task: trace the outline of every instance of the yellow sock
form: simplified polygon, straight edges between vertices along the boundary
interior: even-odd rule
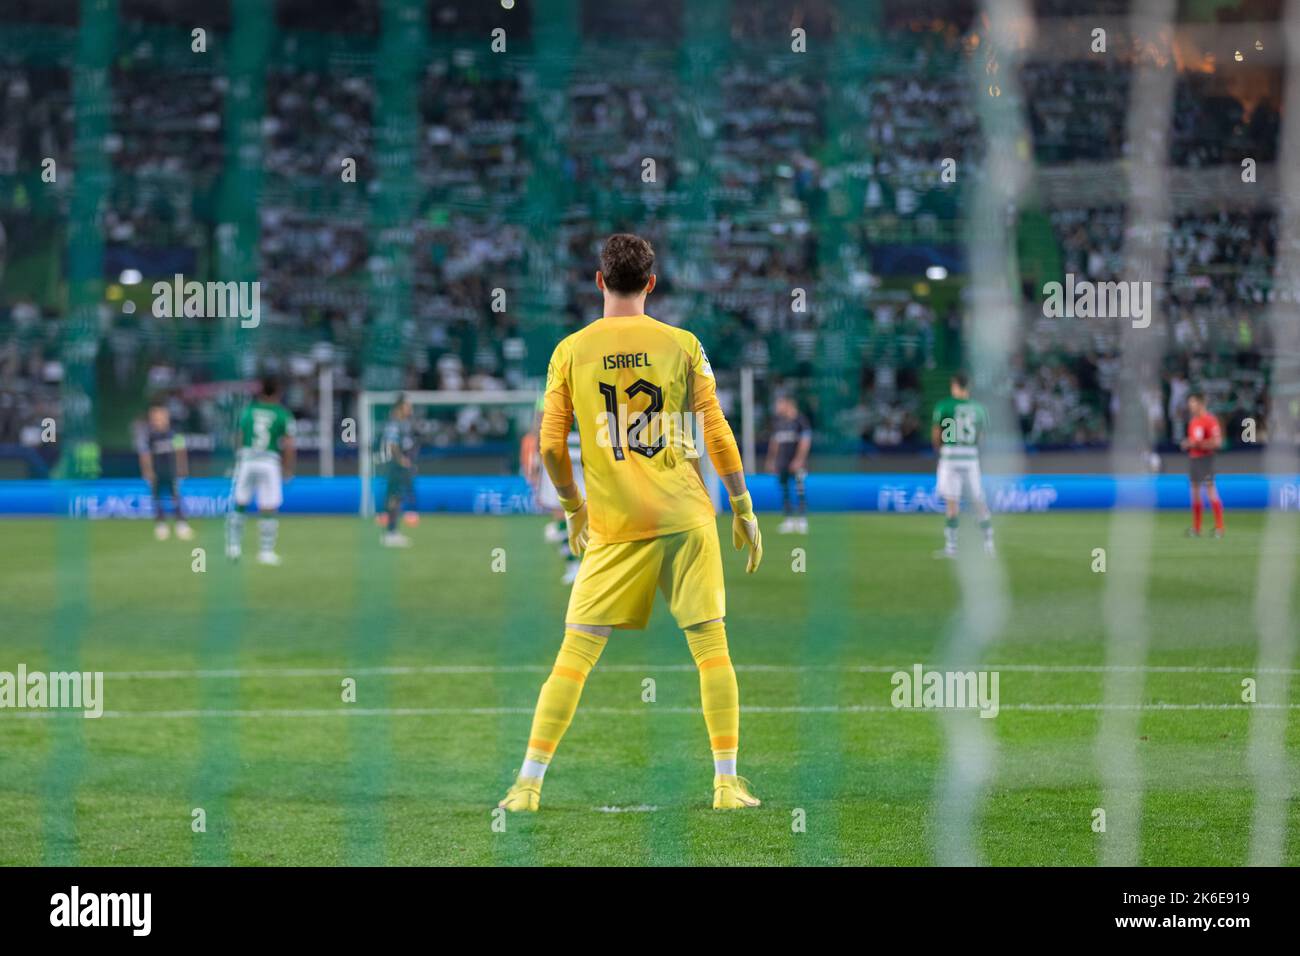
[[[702,705],[717,774],[736,775],[739,728],[739,696],[735,671],[729,656],[724,623],[717,621],[689,627],[685,632],[690,650],[699,670]]]
[[[586,678],[596,663],[607,642],[605,637],[567,628],[563,642],[550,675],[542,687],[533,720],[521,777],[542,778],[556,749],[574,716]]]

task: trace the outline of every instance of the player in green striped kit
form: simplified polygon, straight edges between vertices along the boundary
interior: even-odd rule
[[[950,396],[936,403],[932,419],[932,442],[938,454],[937,491],[945,499],[945,548],[935,556],[951,558],[957,555],[959,510],[964,491],[975,508],[984,539],[984,549],[987,554],[994,554],[994,541],[989,509],[983,493],[978,454],[978,444],[987,429],[987,413],[983,406],[970,398],[968,380],[964,373],[955,373],[950,380]]]
[[[260,518],[258,563],[278,566],[282,562],[275,550],[278,528],[277,513],[283,499],[282,484],[291,478],[295,462],[294,421],[292,414],[280,403],[280,384],[274,376],[265,376],[261,382],[259,396],[242,412],[238,427],[238,448],[233,483],[232,507],[227,516],[227,558],[238,560],[242,552],[242,531],[247,510],[255,495]]]

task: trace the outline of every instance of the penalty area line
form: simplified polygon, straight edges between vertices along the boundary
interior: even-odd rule
[[[133,670],[104,672],[105,680],[254,679],[287,679],[375,676],[461,675],[516,673],[549,673],[551,665],[404,665],[361,667]],[[1082,673],[1251,674],[1270,673],[1300,676],[1300,668],[1257,668],[1247,664],[1241,666],[1038,664],[978,664],[978,670],[1014,673],[1069,674]],[[737,664],[734,669],[741,673],[794,673],[824,671],[891,674],[899,671],[910,672],[916,662],[897,665],[861,665]],[[601,672],[646,674],[656,672],[696,672],[695,664],[600,664]]]
[[[304,719],[327,718],[533,715],[533,707],[339,708],[304,709],[201,709],[104,711],[99,719]],[[1038,713],[1057,713],[1103,711],[1207,711],[1300,710],[1300,703],[1280,704],[1150,702],[1137,704],[1075,703],[1008,703],[999,707],[999,712]],[[741,713],[749,715],[835,714],[940,712],[956,709],[978,712],[981,708],[897,707],[886,705],[849,705],[741,706]],[[699,715],[699,709],[694,707],[666,707],[657,706],[630,707],[583,707],[583,713],[625,716],[635,716],[659,713]],[[83,718],[81,710],[0,710],[0,719]]]

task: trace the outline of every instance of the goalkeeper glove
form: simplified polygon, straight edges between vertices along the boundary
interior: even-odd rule
[[[739,551],[747,544],[751,548],[746,568],[746,573],[753,573],[758,567],[762,558],[762,540],[756,516],[753,512],[751,495],[747,492],[739,496],[730,497],[733,514],[733,545]]]
[[[564,508],[568,533],[568,541],[570,550],[575,557],[581,556],[586,550],[588,543],[588,515],[586,502],[581,497],[572,499],[561,499],[560,504]]]

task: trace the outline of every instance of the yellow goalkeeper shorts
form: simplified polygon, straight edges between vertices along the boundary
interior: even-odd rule
[[[678,626],[682,628],[725,617],[725,589],[719,542],[714,522],[697,528],[653,538],[593,545],[585,553],[571,593],[565,621],[571,624],[606,625],[626,629],[643,629],[649,621],[656,587],[662,590]]]

